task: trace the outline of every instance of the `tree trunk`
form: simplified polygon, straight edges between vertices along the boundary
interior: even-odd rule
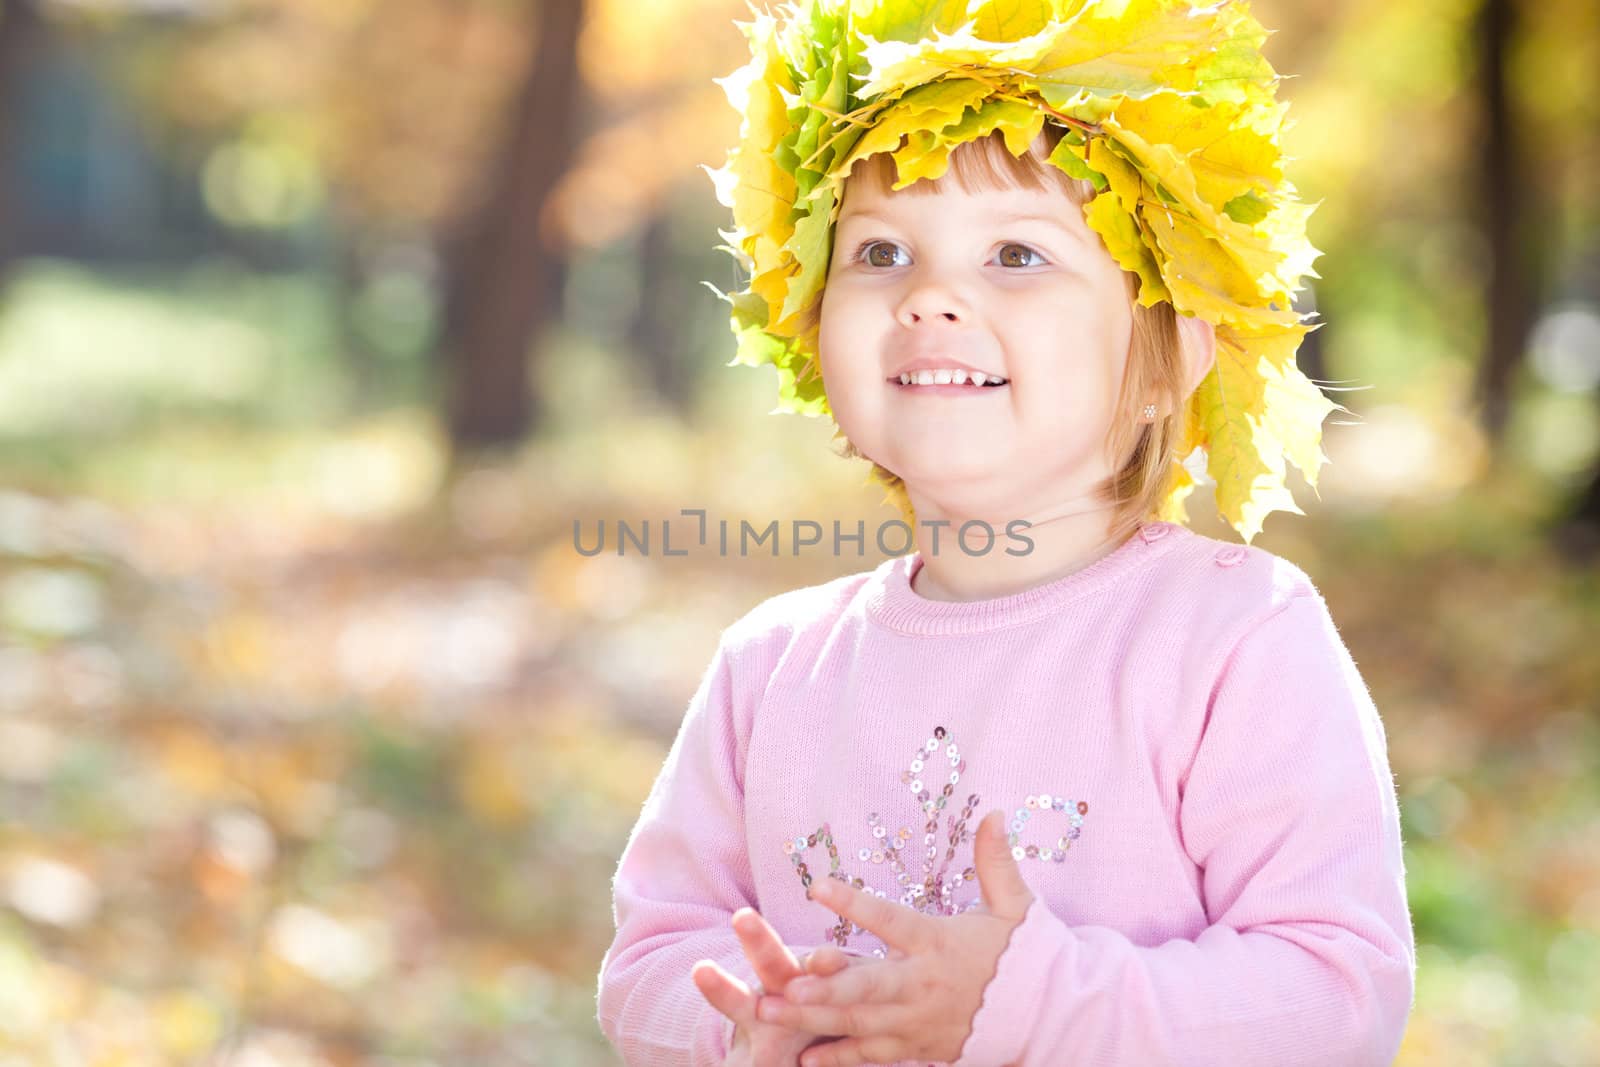
[[[1570,562],[1580,566],[1591,566],[1600,556],[1600,457],[1597,457],[1586,484],[1577,494],[1556,524],[1553,541]],[[1576,302],[1591,309],[1600,308],[1600,235],[1596,236],[1588,253],[1573,270],[1569,284]]]
[[[681,414],[689,409],[691,384],[682,354],[681,338],[676,328],[678,316],[687,303],[674,292],[673,252],[667,215],[655,211],[645,223],[636,257],[640,276],[640,301],[629,332],[632,361],[654,388],[656,401],[667,410]]]
[[[23,157],[22,146],[18,144],[21,102],[32,58],[38,54],[46,29],[38,10],[36,0],[5,0],[0,5],[0,294],[4,291],[13,266],[20,253],[21,213],[17,187],[18,169],[16,161]]]
[[[579,93],[577,42],[583,14],[583,0],[539,0],[536,44],[531,64],[512,111],[500,161],[483,200],[447,252],[441,366],[450,441],[453,447],[513,444],[533,428],[537,411],[531,389],[530,345],[536,344],[548,315],[552,278],[560,277],[555,265],[559,252],[541,233],[540,212],[570,163]]]
[[[1553,541],[1571,563],[1589,566],[1600,556],[1600,464],[1592,472],[1587,485],[1572,503],[1567,513],[1556,526]]]
[[[1477,22],[1480,67],[1478,85],[1484,124],[1481,153],[1478,216],[1488,241],[1490,266],[1487,287],[1488,331],[1473,398],[1479,408],[1481,424],[1494,446],[1501,441],[1509,415],[1511,381],[1523,355],[1531,318],[1535,287],[1525,253],[1523,214],[1527,190],[1518,167],[1519,154],[1511,112],[1506,58],[1508,46],[1518,26],[1515,0],[1484,0]]]

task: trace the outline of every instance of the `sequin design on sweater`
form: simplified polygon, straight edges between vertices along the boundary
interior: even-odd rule
[[[874,842],[858,850],[855,857],[861,864],[889,865],[901,889],[898,902],[928,915],[949,916],[972,910],[981,905],[981,890],[975,888],[964,902],[957,903],[956,894],[964,886],[977,881],[976,868],[970,865],[945,880],[957,847],[973,839],[976,830],[967,827],[981,797],[970,793],[960,814],[947,816],[944,856],[940,862],[939,813],[947,806],[967,765],[953,736],[940,725],[913,755],[900,780],[916,798],[925,816],[920,873],[914,876],[907,864],[918,859],[910,850],[912,830],[904,825],[892,835],[878,811],[866,816]],[[1028,859],[1061,863],[1080,833],[1088,802],[1045,793],[1028,796],[1014,811],[1009,824],[1008,842],[1018,863]],[[813,876],[806,862],[806,853],[820,845],[826,849],[831,864],[828,875],[886,900],[890,895],[883,890],[867,886],[863,878],[845,871],[828,822],[824,821],[815,832],[785,840],[782,845],[797,873],[809,901]],[[1022,842],[1022,835],[1031,819],[1053,812],[1066,815],[1069,825],[1052,847]],[[825,939],[843,948],[853,934],[865,933],[863,928],[841,917],[823,932]],[[871,954],[883,959],[887,952],[880,946]]]

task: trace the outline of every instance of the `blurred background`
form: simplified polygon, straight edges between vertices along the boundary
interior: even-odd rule
[[[773,370],[734,367],[725,308],[701,282],[737,287],[716,229],[731,224],[699,165],[720,166],[738,120],[713,80],[744,63],[743,2],[706,0],[0,0],[0,1065],[616,1065],[593,1019],[598,963],[613,934],[609,889],[617,858],[721,630],[770,594],[876,566],[882,555],[676,556],[576,552],[573,522],[665,520],[697,506],[716,518],[892,519],[863,466],[833,456],[827,420],[776,416]],[[1290,174],[1310,201],[1320,280],[1304,295],[1328,323],[1302,349],[1301,367],[1355,414],[1329,418],[1319,496],[1291,475],[1305,518],[1277,512],[1255,543],[1302,565],[1322,589],[1384,716],[1402,804],[1420,976],[1401,1064],[1600,1064],[1600,592],[1600,7],[1591,0],[1256,0],[1292,117]],[[1194,527],[1230,541],[1204,487],[1189,500]]]

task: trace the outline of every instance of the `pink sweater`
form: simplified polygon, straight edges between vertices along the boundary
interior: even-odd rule
[[[1187,1065],[1364,1067],[1393,1061],[1412,1005],[1415,965],[1396,796],[1381,718],[1319,592],[1302,569],[1260,548],[1223,543],[1172,523],[1154,523],[1087,568],[1018,594],[977,602],[931,601],[911,590],[920,555],[767,599],[725,631],[621,857],[612,892],[617,933],[600,966],[597,1001],[599,1025],[630,1067],[722,1064],[733,1025],[706,1001],[689,976],[695,961],[708,957],[750,984],[756,980],[729,922],[740,906],[754,906],[798,955],[832,940],[838,916],[806,896],[804,881],[837,869],[879,895],[931,914],[952,914],[980,903],[971,838],[986,811],[1005,808],[1035,902],[999,959],[956,1067],[1062,1067]],[[860,927],[846,935],[846,951],[880,956],[883,943]]]

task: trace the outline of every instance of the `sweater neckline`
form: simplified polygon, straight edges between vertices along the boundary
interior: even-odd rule
[[[1087,566],[1034,587],[1000,597],[971,601],[950,601],[927,599],[913,590],[912,579],[925,563],[920,551],[890,559],[865,600],[869,616],[893,631],[915,635],[952,635],[997,630],[1030,622],[1060,609],[1063,605],[1117,581],[1170,549],[1192,531],[1174,522],[1155,521],[1144,524],[1116,548]]]

